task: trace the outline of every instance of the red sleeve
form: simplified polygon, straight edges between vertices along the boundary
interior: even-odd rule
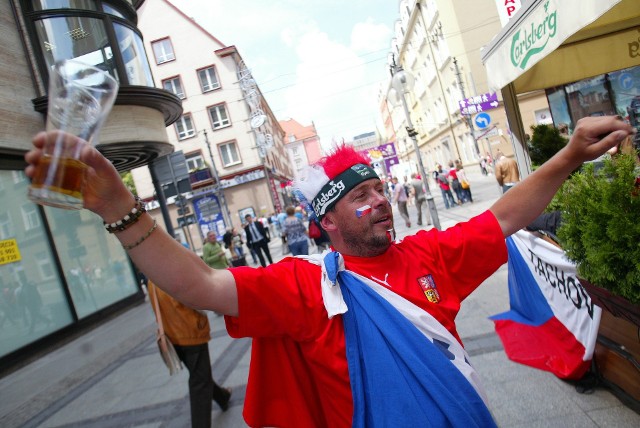
[[[441,265],[444,274],[448,276],[449,283],[455,284],[456,291],[461,302],[501,266],[507,261],[507,249],[502,230],[497,220],[491,211],[487,211],[465,222],[459,223],[442,232],[421,231],[414,237],[429,252],[429,256],[437,263]]]
[[[320,282],[321,272],[320,267],[300,259],[288,258],[264,268],[241,267],[230,270],[235,279],[238,293],[239,317],[224,317],[228,332],[233,337],[268,337],[287,336],[300,341],[314,337],[321,327],[316,320],[328,319],[321,295]]]

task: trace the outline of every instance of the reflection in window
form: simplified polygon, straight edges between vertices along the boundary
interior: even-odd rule
[[[221,156],[222,162],[225,167],[240,163],[240,159],[238,151],[236,141],[230,141],[232,142],[225,143],[218,145],[218,148]]]
[[[49,256],[45,251],[36,254],[36,258],[38,265],[40,275],[41,279],[46,280],[51,280],[55,278],[55,271],[53,265]]]
[[[203,69],[198,71],[198,75],[201,87],[203,93],[219,88],[220,84],[216,74],[215,67],[208,67],[210,68]]]
[[[171,61],[175,59],[173,48],[169,37],[152,43],[152,46],[157,65],[167,62]]]
[[[91,314],[137,292],[136,280],[126,254],[115,237],[106,232],[98,216],[85,216],[79,211],[69,211],[46,207],[45,210],[62,268],[65,275],[77,314],[81,318]]]
[[[176,78],[167,79],[162,82],[164,89],[175,94],[182,99],[186,98],[181,82],[179,77],[174,77]]]
[[[28,180],[22,180],[14,183],[14,178],[23,174],[16,171],[0,171],[0,180],[4,185],[5,191],[2,198],[2,209],[0,213],[0,239],[11,239],[7,244],[19,253],[19,258],[12,260],[4,260],[0,265],[0,357],[9,353],[72,323],[72,315],[53,261],[47,237],[40,220],[32,218],[31,213],[38,213],[37,209],[27,198]],[[27,212],[29,221],[24,223],[16,220],[24,217]],[[28,230],[27,225],[35,227]]]
[[[97,67],[118,78],[113,57],[112,49],[109,44],[103,22],[99,19],[79,17],[54,17],[35,21],[36,30],[46,63],[49,69],[58,61],[65,59],[76,59],[80,61]]]
[[[153,78],[141,37],[133,30],[121,24],[113,23],[114,29],[125,67],[129,84],[134,85],[154,87],[154,83]]]
[[[31,230],[40,227],[40,216],[35,205],[32,203],[27,203],[29,204],[24,204],[21,208],[22,213],[22,217],[25,230]]]
[[[14,228],[13,223],[10,212],[6,211],[4,212],[0,212],[0,239],[7,239],[14,236]]]
[[[52,9],[76,9],[93,10],[97,10],[97,3],[93,0],[33,0],[32,4],[33,10],[38,11]]]
[[[185,139],[191,137],[195,135],[195,131],[192,120],[191,115],[188,114],[181,116],[181,118],[174,123],[179,140]]]
[[[226,108],[224,104],[218,104],[220,105],[213,106],[208,109],[213,129],[221,128],[230,125],[230,121],[227,114]]]
[[[120,18],[124,18],[124,15],[122,14],[117,10],[111,6],[103,3],[103,8],[104,12],[116,16]]]

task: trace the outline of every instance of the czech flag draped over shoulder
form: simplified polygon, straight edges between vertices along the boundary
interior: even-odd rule
[[[563,379],[580,379],[588,369],[595,345],[602,310],[593,303],[577,278],[575,265],[568,261],[560,248],[526,231],[520,231],[507,239],[508,255],[508,283],[511,310],[491,317],[509,358],[514,361],[550,372]]]

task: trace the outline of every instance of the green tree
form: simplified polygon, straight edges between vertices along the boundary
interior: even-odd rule
[[[126,187],[136,196],[138,195],[134,180],[130,171],[126,171],[128,172],[122,173],[120,175],[122,180]]]
[[[531,126],[532,136],[527,145],[532,163],[533,167],[538,167],[548,160],[566,145],[567,141],[560,133],[558,129],[551,125],[542,124]]]

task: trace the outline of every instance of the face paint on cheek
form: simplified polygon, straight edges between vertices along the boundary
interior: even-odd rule
[[[366,205],[357,209],[356,210],[356,217],[359,218],[371,213],[372,209],[370,205]]]
[[[387,237],[390,243],[394,242],[396,237],[395,234],[395,229],[388,229],[386,232]]]

